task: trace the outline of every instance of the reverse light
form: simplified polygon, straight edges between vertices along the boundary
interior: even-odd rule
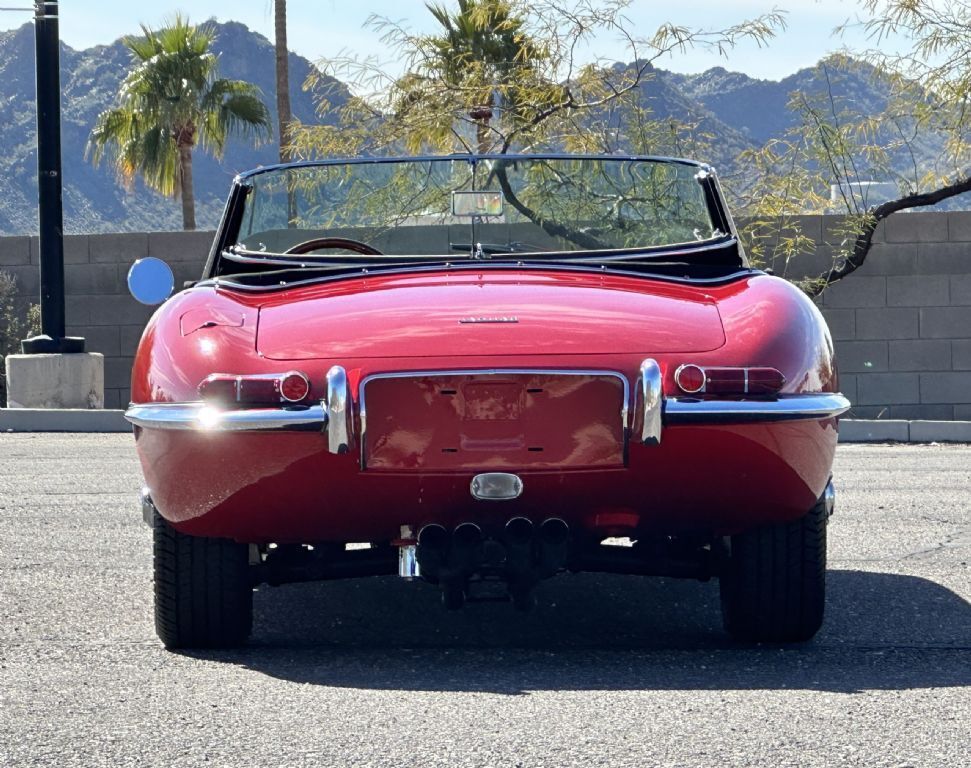
[[[206,401],[227,404],[261,404],[298,403],[306,400],[310,393],[310,384],[308,378],[300,371],[290,371],[284,373],[272,374],[238,375],[219,373],[208,376],[198,387],[199,396]]]
[[[675,371],[675,380],[679,388],[687,394],[769,395],[779,393],[786,381],[784,375],[775,368],[767,367],[704,367],[693,364],[683,364]]]

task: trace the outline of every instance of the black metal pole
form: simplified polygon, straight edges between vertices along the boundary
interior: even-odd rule
[[[58,0],[35,0],[35,17],[38,171],[38,200],[39,222],[41,335],[21,342],[23,353],[46,353],[81,352],[84,348],[84,339],[66,338],[61,157],[59,52]]]

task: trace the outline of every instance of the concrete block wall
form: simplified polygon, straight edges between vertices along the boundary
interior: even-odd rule
[[[830,287],[817,302],[830,326],[836,345],[843,389],[853,402],[853,418],[898,419],[971,420],[971,212],[895,214],[878,228],[873,248],[864,266],[848,278]],[[149,255],[165,259],[174,269],[177,287],[184,281],[198,279],[213,237],[211,232],[166,232],[156,233],[67,236],[65,243],[68,332],[86,337],[89,350],[105,354],[105,407],[123,407],[128,403],[132,357],[152,308],[141,306],[128,295],[125,279],[133,260]],[[825,271],[842,237],[838,216],[812,216],[800,218],[801,230],[817,243],[815,252],[788,264],[773,263],[776,273],[796,278]],[[0,268],[17,276],[22,300],[36,301],[39,289],[37,238],[0,236]]]
[[[85,337],[87,351],[104,354],[105,408],[124,408],[129,402],[132,359],[143,330],[154,309],[137,303],[128,293],[126,281],[128,269],[136,259],[150,255],[162,258],[173,268],[177,288],[185,281],[199,279],[213,239],[213,232],[162,232],[91,235],[71,235],[65,237],[65,268],[67,333]],[[0,237],[0,270],[14,274],[18,281],[18,299],[21,304],[39,301],[38,238],[25,237]]]
[[[841,376],[841,387],[854,404],[850,416],[861,419],[938,420],[971,420],[971,212],[899,212],[878,226],[871,251],[863,266],[847,278],[829,287],[817,301],[833,333]],[[817,243],[816,252],[786,264],[773,263],[776,273],[795,278],[820,274],[831,265],[833,254],[841,246],[839,216],[806,217],[800,221],[803,232]]]

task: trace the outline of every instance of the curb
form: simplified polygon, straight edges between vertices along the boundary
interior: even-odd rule
[[[68,432],[91,433],[126,433],[132,431],[132,425],[123,419],[124,410],[104,409],[24,409],[0,408],[0,432]],[[841,419],[839,426],[839,443],[920,443],[943,442],[971,443],[971,421],[935,421],[869,420]]]
[[[860,420],[842,419],[839,424],[839,443],[899,442],[904,443],[920,443],[943,442],[971,443],[971,421],[950,421]]]
[[[111,409],[34,409],[2,408],[0,412],[0,432],[67,432],[90,433],[123,433],[132,431],[132,425],[124,419],[124,411]]]

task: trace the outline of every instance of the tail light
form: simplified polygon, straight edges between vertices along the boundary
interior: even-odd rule
[[[775,368],[767,367],[704,367],[692,364],[680,365],[675,374],[675,380],[679,388],[684,392],[690,394],[769,395],[779,393],[786,381],[784,375]]]
[[[310,395],[310,386],[308,378],[298,370],[277,374],[238,375],[218,373],[208,376],[198,387],[199,396],[204,400],[228,404],[258,404],[301,403]]]

